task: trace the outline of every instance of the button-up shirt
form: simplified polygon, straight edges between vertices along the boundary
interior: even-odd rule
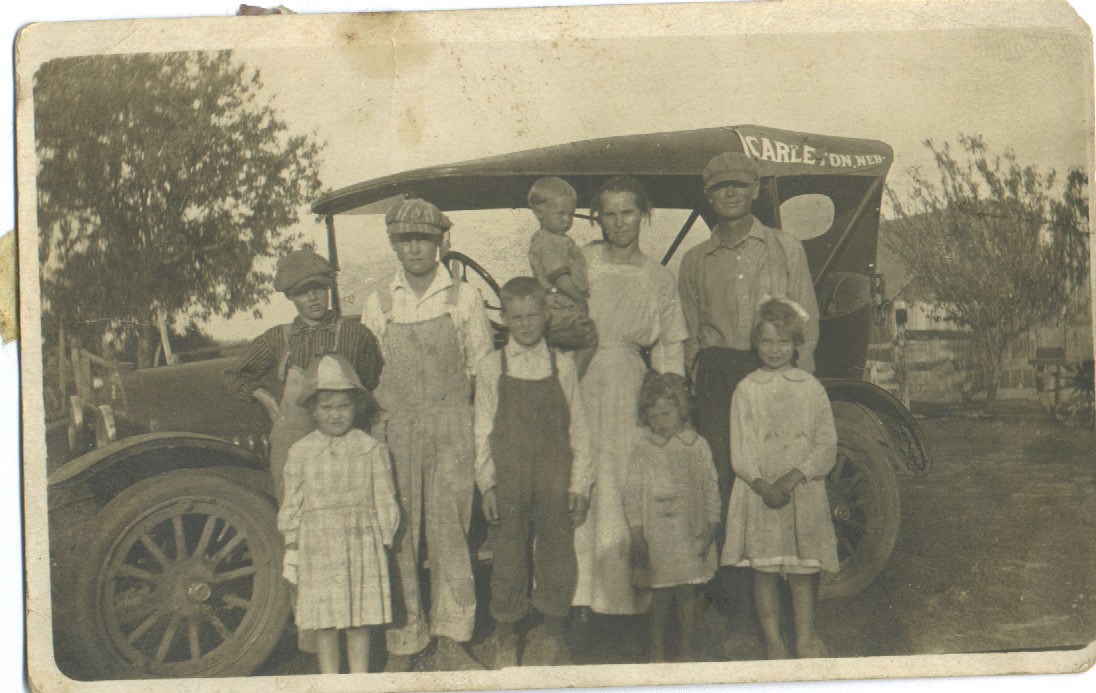
[[[312,359],[321,354],[335,352],[337,323],[334,311],[329,310],[312,325],[298,314],[291,324],[289,338],[287,345],[283,325],[269,329],[249,344],[244,353],[223,375],[226,387],[245,399],[251,399],[255,390],[262,387],[279,366],[288,348],[289,352],[287,367],[307,368]],[[371,391],[377,386],[383,363],[377,340],[370,330],[353,320],[345,320],[342,325],[338,352],[352,364],[364,387]]]
[[[455,305],[451,306],[447,303],[450,288],[454,283],[446,269],[439,265],[434,280],[420,298],[407,282],[405,273],[402,267],[398,270],[389,287],[392,308],[386,312],[376,291],[367,297],[361,320],[377,337],[383,345],[388,323],[413,323],[427,321],[448,313],[452,316],[461,346],[463,358],[468,376],[474,375],[476,366],[482,357],[493,350],[493,337],[482,299],[477,290],[469,284],[462,285]]]
[[[479,363],[476,373],[474,432],[476,447],[476,482],[482,492],[495,486],[495,469],[491,454],[489,437],[492,432],[498,405],[498,383],[501,373],[501,359],[498,351],[494,351],[485,356]],[[593,480],[593,471],[590,453],[590,435],[578,381],[576,365],[568,354],[557,353],[556,358],[558,380],[569,408],[569,437],[572,459],[570,491],[588,497]],[[512,340],[505,346],[508,375],[520,380],[543,380],[551,375],[551,356],[543,339],[529,348]]]
[[[748,234],[733,246],[725,245],[714,230],[711,237],[688,251],[682,260],[679,272],[679,290],[689,336],[685,343],[685,362],[691,366],[700,349],[716,346],[749,351],[752,326],[759,302],[766,294],[778,298],[787,298],[799,304],[809,315],[805,331],[805,344],[798,346],[798,366],[811,373],[814,369],[813,352],[818,339],[818,308],[806,256],[801,243],[789,234],[764,226],[755,218]]]

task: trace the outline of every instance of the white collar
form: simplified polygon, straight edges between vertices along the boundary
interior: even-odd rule
[[[318,440],[324,444],[324,449],[329,449],[335,447],[341,448],[349,444],[354,446],[357,449],[367,453],[373,450],[380,443],[376,439],[362,431],[353,427],[350,431],[340,436],[332,436],[323,432],[318,429],[314,429],[312,433]],[[366,446],[362,447],[362,442],[366,442]]]
[[[687,446],[691,446],[695,444],[698,439],[698,435],[692,427],[686,424],[681,427],[674,435],[669,438],[663,437],[648,429],[647,439],[651,442],[660,447],[665,447],[674,437],[680,440]]]
[[[407,281],[405,271],[402,266],[398,268],[390,287],[393,295],[397,289],[402,289],[408,292],[419,301],[423,301],[437,293],[442,292],[450,288],[453,284],[453,280],[444,266],[439,263],[436,269],[435,277],[420,299],[417,295],[414,290]]]
[[[528,356],[533,357],[542,356],[548,359],[549,355],[548,350],[545,340],[542,338],[535,344],[531,346],[526,346],[519,343],[512,339],[508,341],[504,348],[508,358],[518,358]]]
[[[752,372],[748,377],[755,382],[762,384],[767,384],[773,381],[778,375],[789,381],[796,382],[804,381],[812,377],[807,372],[795,367],[792,367],[787,369],[779,371],[772,371],[760,368]]]

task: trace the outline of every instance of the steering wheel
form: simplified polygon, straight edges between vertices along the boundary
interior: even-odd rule
[[[501,312],[501,302],[499,298],[500,285],[481,265],[466,255],[457,251],[450,250],[441,255],[441,262],[446,266],[452,277],[467,282],[467,275],[469,270],[480,277],[494,293],[495,302],[485,299],[485,307],[489,310],[497,313]],[[489,320],[494,331],[494,338],[496,347],[506,343],[508,336],[508,331],[505,325],[498,321],[489,317]]]

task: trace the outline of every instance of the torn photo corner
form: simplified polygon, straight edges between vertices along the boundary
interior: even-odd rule
[[[36,691],[137,690],[160,678],[183,690],[476,690],[1044,674],[1088,671],[1096,658],[1096,496],[1090,208],[1094,116],[1091,31],[1066,2],[812,2],[807,0],[35,23],[21,30],[16,45],[18,231],[28,672]],[[309,392],[325,391],[312,356],[342,352],[384,413],[342,422]],[[575,314],[597,329],[596,347],[525,353]],[[553,288],[530,338],[520,295],[511,278],[535,275]],[[754,320],[762,296],[792,300],[807,317]],[[751,406],[829,414],[727,417]],[[656,392],[643,375],[648,368],[681,375]],[[788,345],[782,362],[763,344],[768,326]],[[321,463],[301,457],[321,437],[330,445]],[[678,413],[669,429],[656,421],[659,406]],[[558,431],[527,412],[550,410]]]

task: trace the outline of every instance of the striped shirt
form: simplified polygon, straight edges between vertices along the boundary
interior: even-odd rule
[[[279,376],[278,371],[287,348],[283,325],[268,330],[253,341],[231,367],[222,373],[227,389],[250,401],[255,390]],[[354,367],[364,387],[371,391],[377,386],[383,365],[383,360],[377,340],[372,332],[357,320],[343,319],[337,352],[346,358]],[[314,325],[310,325],[299,315],[291,324],[288,343],[289,355],[287,367],[296,366],[304,370],[316,355],[336,352],[336,314],[330,310]]]

